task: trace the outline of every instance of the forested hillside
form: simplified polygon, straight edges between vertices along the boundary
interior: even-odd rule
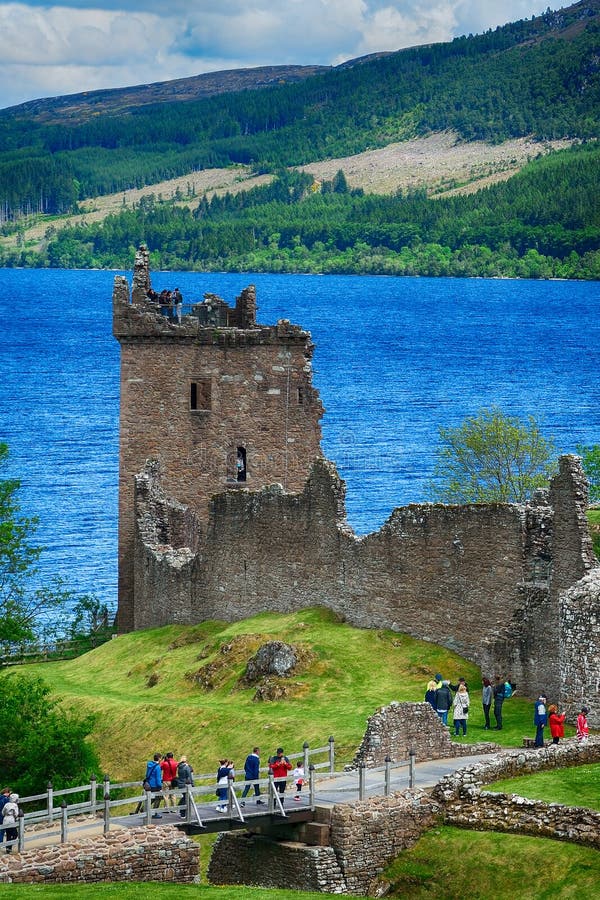
[[[42,101],[0,111],[0,211],[5,220],[32,212],[57,213],[72,210],[80,199],[152,183],[200,168],[249,162],[258,172],[346,155],[429,132],[452,129],[464,139],[500,141],[517,136],[598,138],[600,127],[600,0],[586,0],[566,9],[446,43],[415,48],[342,66],[293,84],[276,85],[262,90],[244,90],[200,99],[111,108],[92,116],[71,114],[61,122],[45,120]]]
[[[392,197],[367,195],[360,190],[349,190],[342,172],[315,192],[311,175],[283,170],[272,184],[237,194],[201,200],[194,210],[175,202],[160,203],[152,196],[143,199],[135,209],[127,208],[100,223],[64,228],[51,238],[44,251],[13,251],[0,258],[4,265],[16,264],[85,267],[130,268],[135,247],[145,241],[152,250],[152,268],[208,270],[475,276],[600,278],[600,206],[597,201],[600,147],[596,141],[536,159],[510,180],[469,195],[429,200],[424,190],[401,192]]]

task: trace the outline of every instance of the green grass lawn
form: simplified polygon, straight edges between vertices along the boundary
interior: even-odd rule
[[[350,762],[364,734],[367,718],[379,707],[395,700],[422,701],[427,681],[438,671],[454,683],[461,674],[467,679],[472,697],[467,738],[456,738],[461,742],[495,741],[504,746],[521,746],[523,736],[533,734],[533,702],[517,695],[504,703],[504,730],[484,731],[479,668],[443,647],[390,631],[353,628],[323,609],[309,609],[288,615],[267,613],[236,623],[206,622],[196,626],[170,626],[121,636],[74,660],[31,665],[22,670],[40,675],[70,708],[98,714],[92,737],[103,768],[113,781],[141,779],[147,759],[155,752],[187,754],[197,773],[214,771],[217,759],[225,754],[236,761],[238,768],[253,745],[259,745],[265,757],[281,744],[290,752],[300,751],[305,739],[313,747],[326,746],[330,735],[335,736],[337,760]],[[255,702],[255,688],[240,682],[248,661],[262,643],[275,639],[292,643],[307,652],[303,665],[288,679],[271,679],[287,692],[281,700]],[[196,673],[205,686],[193,678]]]
[[[600,884],[600,854],[597,850],[548,839],[488,832],[476,832],[446,826],[433,829],[423,835],[411,850],[405,851],[383,873],[393,886],[390,898],[427,898],[435,900],[548,900],[552,898],[576,898],[586,900],[598,897]]]
[[[500,781],[487,786],[487,790],[518,794],[523,797],[574,806],[584,806],[600,811],[600,763],[547,771]]]
[[[117,883],[86,885],[0,885],[0,900],[19,900],[37,896],[44,900],[83,900],[88,897],[92,897],[96,900],[195,900],[274,900],[324,900],[327,894],[254,888],[245,886],[233,887],[228,886],[214,887],[199,885],[187,885],[155,883],[143,883]]]
[[[423,700],[427,681],[438,671],[454,682],[461,674],[478,690],[479,669],[447,649],[386,630],[360,630],[339,621],[329,611],[310,609],[288,615],[264,614],[236,623],[207,622],[197,626],[170,626],[121,636],[75,660],[26,666],[28,672],[39,674],[69,706],[98,715],[93,737],[103,768],[114,781],[141,778],[147,759],[156,751],[187,755],[197,772],[213,772],[218,758],[226,754],[240,766],[252,746],[259,745],[266,756],[281,744],[289,752],[300,751],[305,740],[313,747],[326,746],[330,735],[334,735],[339,763],[351,760],[364,734],[367,718],[379,707],[395,700]],[[284,699],[262,702],[253,700],[256,688],[239,683],[248,661],[262,643],[274,639],[288,642],[306,650],[306,662],[288,679],[272,679],[286,690]],[[513,729],[521,737],[520,706],[516,700],[501,740],[509,743]],[[213,685],[207,689],[186,675],[196,673]],[[486,734],[473,723],[472,738],[480,741]]]

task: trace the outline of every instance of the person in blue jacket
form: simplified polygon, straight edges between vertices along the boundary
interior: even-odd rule
[[[244,804],[244,799],[248,794],[252,786],[253,787],[257,805],[265,802],[259,798],[261,793],[259,783],[258,785],[260,766],[260,747],[254,747],[252,751],[246,758],[244,765],[245,782],[253,782],[253,784],[247,783],[244,788],[242,794],[242,807]]]
[[[535,746],[543,748],[544,746],[544,728],[547,723],[547,716],[546,697],[541,693],[534,705],[534,724],[536,727]]]
[[[146,772],[144,782],[149,784],[151,792],[156,795],[152,800],[151,806],[155,809],[159,807],[162,797],[160,794],[162,787],[162,770],[160,764],[162,757],[160,753],[155,753],[152,760],[147,761]],[[154,813],[152,818],[163,818],[158,813]]]

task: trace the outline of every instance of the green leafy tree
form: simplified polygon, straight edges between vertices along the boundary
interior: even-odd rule
[[[55,788],[86,784],[91,774],[100,772],[98,759],[89,739],[95,718],[61,708],[57,699],[52,697],[49,686],[40,678],[19,673],[0,678],[0,732],[3,736],[3,782],[23,796],[44,792],[49,779]]]
[[[0,643],[17,643],[33,640],[45,634],[56,634],[59,629],[53,623],[53,613],[67,609],[78,599],[72,591],[66,588],[64,580],[56,577],[47,585],[37,586],[34,579],[38,572],[37,563],[44,549],[33,543],[38,523],[37,517],[22,517],[17,495],[20,488],[20,480],[11,478],[0,478]],[[0,442],[0,469],[5,466],[8,458],[8,446]]]
[[[555,451],[553,441],[545,438],[531,415],[525,422],[517,417],[505,415],[499,408],[481,409],[476,416],[467,417],[459,427],[439,428],[440,439],[433,481],[428,485],[434,499],[448,503],[524,502],[534,489],[546,486],[555,469],[553,461]]]
[[[583,467],[589,482],[589,502],[596,503],[600,502],[600,444],[593,445],[578,445],[577,450],[581,456]]]

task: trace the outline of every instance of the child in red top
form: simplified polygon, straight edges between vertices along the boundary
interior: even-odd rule
[[[565,714],[559,715],[557,706],[553,704],[548,707],[550,732],[551,732],[553,744],[558,744],[561,737],[564,737],[564,722],[566,717]]]
[[[581,742],[587,740],[589,733],[589,729],[587,719],[588,707],[582,705],[581,712],[577,718],[577,727],[576,736],[578,741]]]

